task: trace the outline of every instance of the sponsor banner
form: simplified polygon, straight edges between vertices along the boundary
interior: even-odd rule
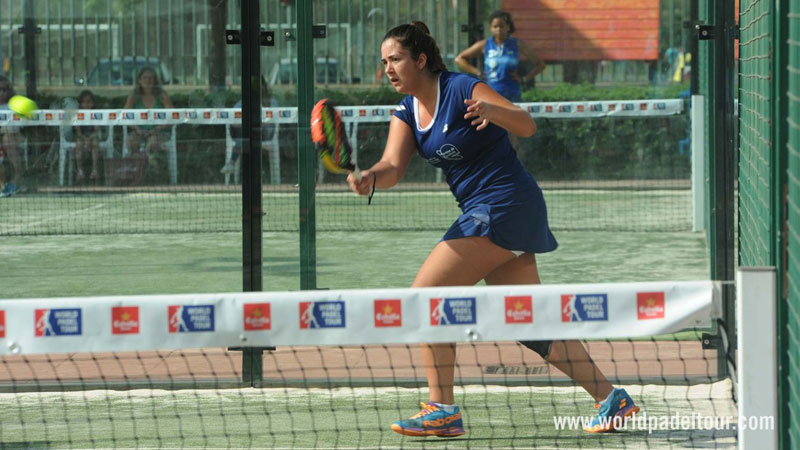
[[[567,294],[561,296],[561,316],[562,322],[602,321],[608,320],[608,294],[603,293],[601,294]]]
[[[210,332],[214,331],[214,305],[170,305],[168,308],[168,324],[170,333],[199,332]]]
[[[430,326],[476,324],[476,297],[455,297],[453,298],[434,298],[430,299]]]
[[[271,312],[270,303],[245,303],[243,308],[244,320],[244,331],[267,330],[271,330]]]
[[[456,287],[404,289],[346,290],[133,296],[0,300],[0,354],[21,354],[108,351],[155,350],[216,347],[326,345],[414,344],[422,342],[509,341],[520,340],[618,338],[646,336],[675,332],[687,328],[708,326],[719,314],[721,283],[709,281],[685,282],[611,283],[606,284]],[[60,336],[71,336],[67,339],[48,339]]]
[[[300,318],[300,329],[331,328],[345,328],[345,301],[313,301],[311,302],[299,302]]]
[[[36,337],[61,336],[78,336],[82,334],[81,308],[42,308],[35,310],[34,317],[34,332]]]
[[[532,296],[505,296],[505,323],[510,324],[516,324],[533,323],[533,315]]]
[[[139,310],[138,306],[118,306],[111,309],[112,330],[112,334],[138,334],[140,326],[139,319]]]
[[[245,303],[243,308],[244,314],[244,331],[267,330],[272,329],[272,316],[269,303]]]
[[[170,108],[166,109],[136,110],[112,109],[78,110],[63,110],[41,109],[34,112],[30,118],[23,118],[9,111],[0,112],[0,126],[9,125],[63,126],[65,121],[70,125],[115,125],[164,124],[168,125],[189,124],[236,124],[241,122],[241,108]],[[556,102],[516,103],[520,107],[534,117],[566,118],[620,116],[670,116],[684,113],[683,102],[679,99],[654,99],[656,100]],[[397,105],[368,105],[370,106],[337,107],[344,122],[389,122]],[[261,119],[267,122],[286,123],[297,123],[297,107],[279,107],[277,108],[262,108]]]
[[[375,318],[374,327],[402,327],[402,301],[399,299],[374,300],[374,316]]]
[[[639,292],[637,295],[637,320],[660,319],[665,318],[665,297],[664,292]]]

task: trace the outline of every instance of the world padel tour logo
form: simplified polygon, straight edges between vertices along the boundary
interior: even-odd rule
[[[507,324],[524,323],[532,323],[533,319],[532,296],[505,296],[505,320]]]
[[[168,308],[168,319],[169,333],[198,332],[214,331],[214,305],[170,305]]]
[[[329,328],[345,328],[345,301],[316,301],[314,302],[299,302],[300,324],[300,329]]]
[[[458,298],[434,298],[430,299],[430,322],[431,326],[449,325],[472,324],[476,324],[476,299],[473,297],[462,297]]]
[[[665,316],[665,299],[664,292],[639,292],[637,295],[637,314],[638,320],[659,319],[663,319]]]
[[[375,327],[402,327],[402,320],[401,299],[383,299],[381,300],[374,300],[374,309]]]
[[[116,307],[112,307],[112,334],[138,334],[140,325],[139,318],[139,308],[136,306],[120,306]]]
[[[243,311],[244,330],[248,331],[261,330],[271,330],[271,310],[270,303],[252,303],[250,304],[244,304]]]
[[[80,308],[46,308],[44,309],[35,309],[35,337],[55,336],[78,335],[82,335],[82,316]]]
[[[608,303],[607,294],[569,294],[561,296],[562,314],[562,322],[597,321],[604,321],[608,320]]]

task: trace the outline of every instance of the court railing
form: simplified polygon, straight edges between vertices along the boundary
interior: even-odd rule
[[[170,125],[170,136],[167,143],[169,179],[170,184],[178,184],[177,144],[176,129],[178,125],[205,125],[226,127],[226,161],[229,161],[235,144],[230,127],[241,124],[241,108],[171,108],[167,109],[149,109],[37,110],[29,120],[12,113],[0,111],[0,126],[60,126],[59,171],[59,185],[64,186],[67,181],[68,150],[72,147],[65,135],[71,126],[104,126],[108,127],[142,125]],[[610,117],[652,117],[680,115],[684,113],[684,101],[680,99],[585,101],[521,103],[516,104],[535,118],[570,119],[584,119]],[[389,123],[396,105],[338,106],[357,159],[359,125],[366,123]],[[261,119],[263,124],[296,124],[299,118],[296,107],[262,108]],[[270,178],[271,184],[280,184],[280,174],[278,148],[278,134],[276,131],[269,145],[273,150],[270,154],[272,168]],[[114,149],[107,146],[107,157],[114,156]],[[122,155],[126,155],[127,143],[123,141]],[[701,187],[693,185],[693,192]]]

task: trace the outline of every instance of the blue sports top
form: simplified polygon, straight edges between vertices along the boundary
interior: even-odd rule
[[[517,70],[519,65],[519,57],[518,42],[516,38],[508,37],[504,43],[498,45],[493,36],[486,39],[484,47],[484,60],[487,84],[510,101],[515,102],[521,100],[520,84],[511,76],[512,72]]]
[[[405,97],[397,107],[394,115],[409,125],[414,134],[418,153],[432,165],[442,169],[452,192],[463,210],[477,203],[504,203],[519,200],[523,201],[526,191],[539,188],[530,174],[523,168],[511,144],[506,130],[491,123],[483,130],[476,130],[465,117],[467,106],[463,101],[472,97],[473,88],[480,81],[468,75],[443,71],[439,78],[439,89],[434,117],[425,129],[420,128],[418,121],[418,101],[412,96]]]
[[[474,87],[480,81],[470,76],[443,71],[439,76],[436,106],[430,123],[424,129],[419,126],[419,110],[417,100],[411,96],[404,97],[393,114],[407,124],[413,132],[418,153],[435,167],[441,168],[462,212],[442,239],[447,240],[470,236],[485,236],[500,247],[516,252],[544,253],[555,250],[558,245],[549,228],[546,207],[542,192],[532,176],[524,169],[512,147],[506,130],[491,123],[480,132],[464,117],[467,107],[463,100],[471,98]]]

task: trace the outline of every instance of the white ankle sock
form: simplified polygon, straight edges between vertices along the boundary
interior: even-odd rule
[[[453,404],[450,405],[437,403],[433,402],[435,405],[444,411],[448,413],[453,413],[457,407],[457,405]]]

